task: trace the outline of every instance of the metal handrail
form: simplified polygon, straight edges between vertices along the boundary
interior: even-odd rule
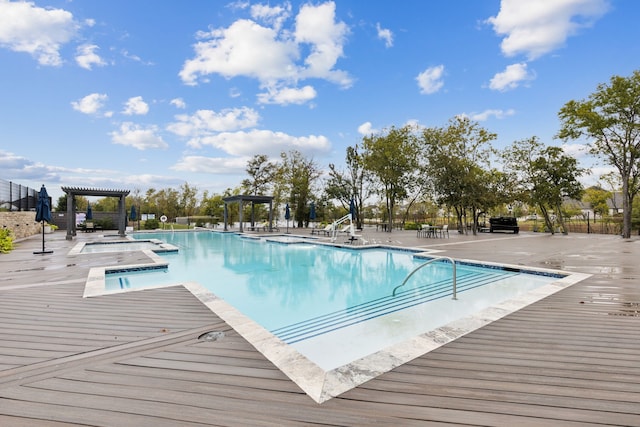
[[[436,261],[444,259],[449,261],[452,263],[453,283],[453,295],[452,299],[457,301],[457,294],[456,271],[456,265],[454,259],[450,257],[442,256],[435,256],[423,264],[422,264],[409,273],[402,283],[393,289],[392,296],[396,296],[396,292],[400,287],[404,286],[409,279],[419,270],[424,267]]]

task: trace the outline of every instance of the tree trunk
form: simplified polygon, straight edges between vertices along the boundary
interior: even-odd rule
[[[568,235],[568,230],[565,223],[564,218],[560,209],[560,205],[556,203],[555,211],[556,209],[558,221],[560,225],[560,229],[563,235]]]
[[[550,231],[553,236],[555,233],[553,223],[550,218],[547,209],[543,205],[539,205],[541,212],[542,212],[545,223],[545,224]]]
[[[623,222],[622,237],[626,239],[631,238],[631,207],[632,197],[629,191],[629,185],[628,180],[623,180],[622,184],[623,202]]]

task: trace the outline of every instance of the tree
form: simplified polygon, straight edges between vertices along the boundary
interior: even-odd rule
[[[590,140],[589,145],[592,154],[601,156],[605,163],[614,167],[619,174],[622,182],[623,204],[623,225],[622,234],[623,238],[631,238],[631,220],[633,200],[640,189],[640,71],[635,70],[631,77],[612,76],[609,84],[598,84],[596,91],[589,95],[588,99],[579,101],[571,100],[562,107],[559,113],[561,128],[558,135],[562,140],[577,139],[584,137]]]
[[[255,157],[248,161],[246,171],[250,178],[242,180],[241,186],[247,195],[264,195],[273,184],[275,174],[277,170],[277,166],[273,163],[269,161],[268,156],[263,154],[253,156]]]
[[[308,215],[309,209],[308,205],[311,200],[314,188],[315,181],[320,177],[320,170],[313,159],[304,157],[302,153],[296,150],[293,150],[288,153],[281,153],[281,158],[282,162],[278,174],[279,178],[278,183],[280,187],[280,191],[275,191],[279,194],[288,193],[287,199],[294,217],[298,224],[298,227],[303,227]]]
[[[403,199],[415,184],[415,174],[418,164],[418,149],[412,127],[408,125],[401,128],[392,127],[385,133],[363,137],[363,161],[365,169],[370,172],[375,179],[380,185],[379,193],[385,200],[388,217],[388,231],[392,230],[393,226],[394,210],[397,201]]]
[[[196,187],[189,186],[189,184],[185,182],[185,183],[181,185],[178,203],[180,209],[179,214],[184,215],[188,217],[194,214],[197,204],[197,191],[198,191]]]
[[[609,214],[609,209],[608,202],[612,196],[611,192],[605,190],[599,187],[593,186],[586,189],[583,201],[589,204],[591,208],[594,213],[594,221],[596,216],[600,214],[601,218]]]
[[[535,137],[515,142],[503,152],[504,165],[505,171],[513,176],[519,187],[519,199],[523,202],[537,206],[543,216],[546,225],[553,235],[555,233],[554,220],[551,216],[551,212],[553,212],[563,234],[569,233],[563,219],[562,203],[567,197],[578,200],[582,198],[583,189],[578,179],[584,171],[578,167],[576,159],[563,153],[561,147],[545,146]]]
[[[351,200],[354,200],[356,211],[356,218],[354,218],[358,228],[362,228],[363,222],[362,208],[364,202],[370,195],[370,186],[368,185],[367,172],[364,166],[362,155],[358,151],[359,148],[357,144],[346,148],[346,171],[339,170],[334,164],[329,164],[329,177],[326,183],[325,190],[328,198],[339,200],[344,208],[349,209]]]
[[[475,235],[478,227],[478,219],[481,214],[503,202],[504,194],[496,192],[505,187],[505,180],[498,171],[490,169],[489,159],[493,151],[490,142],[496,138],[496,134],[490,132],[468,118],[459,116],[450,120],[445,128],[428,128],[423,130],[421,141],[427,161],[424,175],[429,177],[431,188],[437,203],[447,205],[455,210],[457,218],[459,232],[464,233],[467,211],[470,211],[473,220],[472,231]]]

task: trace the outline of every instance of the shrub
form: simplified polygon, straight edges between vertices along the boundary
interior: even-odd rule
[[[10,230],[6,229],[2,229],[1,231],[0,229],[0,253],[9,253],[13,248],[13,239],[12,239]]]
[[[144,225],[144,229],[147,230],[154,230],[158,228],[159,228],[159,221],[156,219],[149,219],[145,221]]]
[[[112,219],[110,218],[105,218],[94,221],[95,225],[95,226],[99,226],[104,230],[112,230],[118,228],[116,227],[115,227]]]
[[[404,230],[417,230],[420,228],[420,224],[415,223],[411,222],[406,222],[404,225]]]

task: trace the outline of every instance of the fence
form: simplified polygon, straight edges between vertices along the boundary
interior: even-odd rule
[[[8,181],[0,179],[0,209],[5,209],[9,211],[25,211],[34,210],[37,202],[38,190]]]

